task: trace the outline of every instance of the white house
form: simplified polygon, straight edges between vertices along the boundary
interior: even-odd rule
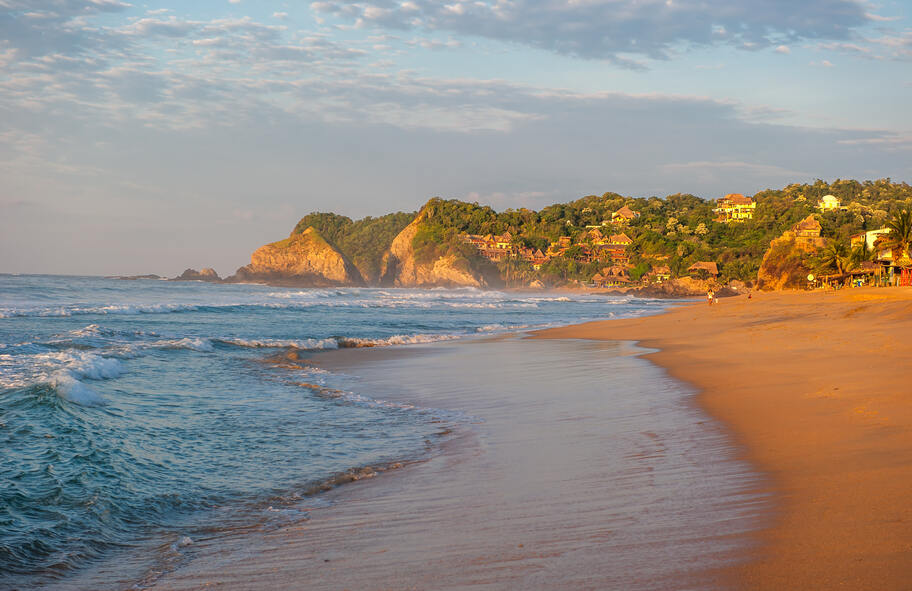
[[[828,195],[823,196],[817,205],[817,208],[824,211],[836,210],[840,208],[840,204],[839,199],[829,193]]]

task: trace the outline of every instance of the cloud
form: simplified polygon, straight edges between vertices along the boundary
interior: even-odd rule
[[[834,64],[828,60],[822,60],[818,62],[814,61],[809,62],[809,65],[813,67],[820,67],[829,68],[834,67]]]
[[[782,54],[786,54],[786,55],[791,53],[791,51],[789,47],[785,45],[780,45],[775,48],[775,52],[778,53]]]
[[[898,16],[887,17],[879,15],[869,12],[865,13],[865,15],[869,20],[877,22],[891,22],[901,20],[902,17]]]
[[[371,0],[322,0],[310,4],[315,14],[349,21],[360,27],[371,26],[397,30],[441,31],[521,44],[562,54],[608,60],[624,66],[637,67],[640,63],[631,56],[668,60],[677,48],[726,44],[745,49],[757,49],[804,39],[848,39],[853,30],[870,22],[863,3],[853,0],[822,0],[757,2],[753,0],[705,0],[701,2],[672,2],[665,0],[589,0],[573,2],[559,2],[551,0],[488,0],[441,2],[434,0]]]
[[[845,145],[876,146],[890,151],[901,150],[912,150],[912,133],[903,133],[885,132],[872,137],[861,137],[850,139],[843,139],[838,141],[839,144]]]

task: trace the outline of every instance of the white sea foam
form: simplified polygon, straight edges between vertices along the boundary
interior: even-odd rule
[[[343,348],[375,347],[429,343],[457,339],[461,337],[459,335],[445,334],[415,334],[411,335],[395,335],[385,338],[374,338],[342,337],[319,339],[272,339],[268,338],[254,339],[232,338],[216,338],[215,341],[240,347],[255,348],[295,348],[305,350],[323,350]]]
[[[165,349],[183,349],[201,352],[213,352],[214,350],[211,340],[204,338],[197,338],[185,337],[187,338],[159,340],[149,344],[150,347]]]
[[[267,339],[217,338],[216,341],[223,343],[241,347],[254,348],[293,348],[313,350],[330,349],[337,349],[339,346],[338,340],[332,338],[322,339]]]
[[[103,397],[70,374],[70,372],[64,370],[54,375],[51,381],[60,396],[69,401],[87,407],[96,407],[105,405],[106,401]]]
[[[122,374],[123,368],[119,360],[84,351],[66,351],[64,352],[47,352],[28,355],[0,355],[0,388],[20,388],[40,384],[49,384],[55,387],[61,396],[74,402],[88,406],[97,406],[104,403],[104,399],[80,380],[102,380],[116,378]]]
[[[107,358],[93,353],[82,351],[67,351],[65,352],[53,352],[37,354],[32,356],[32,362],[46,367],[66,370],[76,377],[96,380],[116,378],[121,375],[123,369],[121,364],[117,359]]]
[[[490,324],[482,326],[476,328],[476,332],[481,333],[494,333],[512,330],[520,330],[529,328],[529,325],[524,324],[518,325]]]
[[[163,314],[206,310],[228,312],[238,308],[304,310],[316,307],[323,308],[407,308],[424,309],[437,307],[490,309],[533,308],[543,303],[593,303],[614,304],[627,302],[629,298],[608,298],[583,295],[561,295],[509,293],[468,288],[458,289],[407,290],[374,290],[366,289],[278,291],[225,301],[153,303],[113,303],[94,305],[57,305],[45,307],[0,307],[0,319],[24,316],[121,315]]]

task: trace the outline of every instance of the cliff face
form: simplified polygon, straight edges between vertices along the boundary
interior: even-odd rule
[[[787,231],[780,237],[771,242],[769,250],[765,253],[758,271],[758,286],[764,290],[776,290],[802,288],[807,285],[807,276],[812,271],[808,263],[810,258],[817,250],[816,246],[794,240],[795,236],[793,232]]]
[[[287,239],[262,246],[251,255],[251,264],[241,267],[232,279],[236,281],[264,281],[275,284],[310,286],[364,285],[364,281],[357,269],[347,257],[323,238],[317,230],[308,227],[304,232],[293,235]]]
[[[390,247],[384,256],[381,269],[380,281],[382,285],[401,287],[489,287],[489,282],[482,274],[472,269],[465,259],[452,255],[441,256],[430,262],[423,263],[416,260],[413,244],[415,236],[426,219],[426,214],[423,210],[392,242]]]

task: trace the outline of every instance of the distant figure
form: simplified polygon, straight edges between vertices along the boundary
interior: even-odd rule
[[[748,295],[747,299],[749,300],[752,299],[752,292],[749,292]]]
[[[713,305],[715,301],[715,295],[712,289],[711,289],[707,291],[707,301],[709,306]]]

